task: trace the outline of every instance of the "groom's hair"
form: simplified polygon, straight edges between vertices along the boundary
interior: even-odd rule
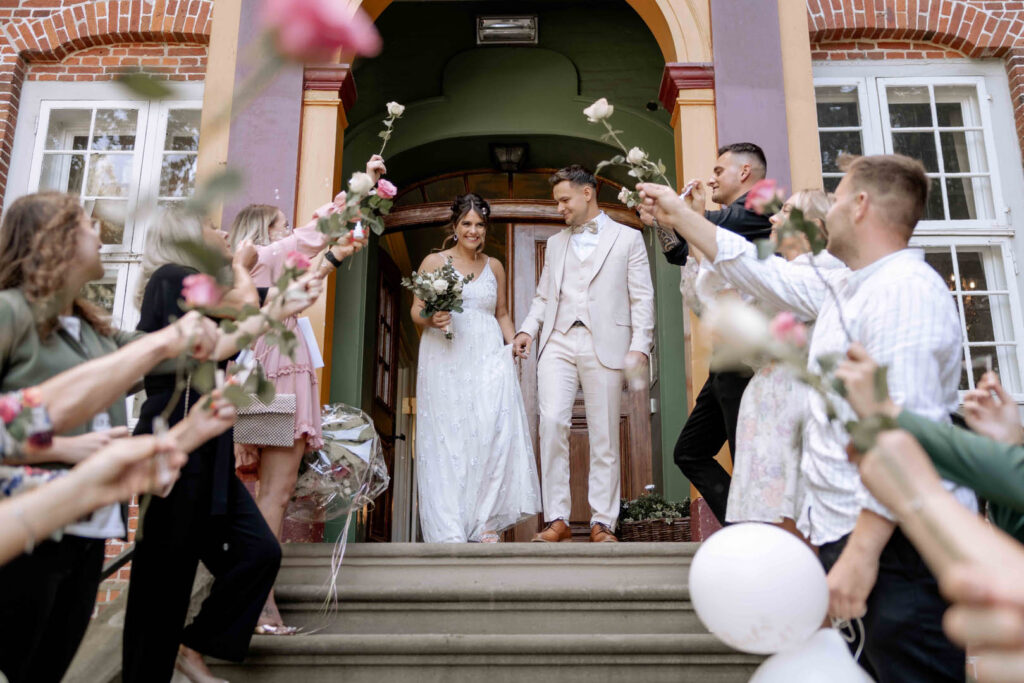
[[[567,181],[576,186],[588,185],[597,190],[597,182],[594,174],[579,164],[574,164],[558,170],[549,178],[549,183],[552,188],[562,182]]]

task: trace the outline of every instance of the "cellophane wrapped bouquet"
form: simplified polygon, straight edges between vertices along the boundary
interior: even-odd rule
[[[332,520],[367,505],[387,489],[390,479],[384,460],[379,437],[369,416],[359,409],[343,404],[332,404],[323,407],[322,418],[323,448],[305,455],[301,464],[295,491],[287,512],[288,518],[306,523]]]

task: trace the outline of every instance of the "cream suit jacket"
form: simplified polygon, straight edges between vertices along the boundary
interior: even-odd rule
[[[588,288],[588,308],[596,354],[602,365],[611,369],[623,369],[625,354],[631,350],[650,355],[653,341],[654,315],[654,293],[646,249],[641,232],[613,221],[604,214],[597,247],[591,257],[592,271]],[[520,329],[537,341],[537,355],[541,355],[552,331],[557,311],[565,261],[570,244],[571,231],[567,228],[548,238],[542,274],[528,314]]]

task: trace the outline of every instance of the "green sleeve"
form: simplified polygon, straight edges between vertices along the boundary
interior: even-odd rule
[[[30,309],[21,294],[15,290],[0,291],[0,379],[6,375],[12,363],[12,357],[23,342],[27,333],[34,324],[34,320]]]
[[[971,488],[987,500],[1024,512],[1024,447],[1004,444],[949,424],[938,423],[903,410],[898,417],[899,426],[914,436],[928,454],[943,478]]]

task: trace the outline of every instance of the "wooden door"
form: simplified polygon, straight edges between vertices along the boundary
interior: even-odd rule
[[[371,411],[371,418],[380,437],[385,464],[393,479],[387,490],[378,497],[369,515],[366,532],[367,541],[387,542],[391,540],[394,497],[395,447],[396,438],[406,438],[401,434],[396,434],[397,394],[398,379],[399,309],[401,302],[400,272],[390,257],[384,250],[379,250],[379,266],[377,288],[376,342],[374,357],[374,396]]]
[[[639,392],[623,392],[620,417],[621,492],[623,496],[631,498],[641,494],[645,485],[652,483],[652,455],[649,393],[647,389]],[[519,224],[512,227],[511,263],[508,269],[513,279],[511,308],[517,326],[525,319],[534,296],[543,266],[547,239],[561,229],[562,225],[540,224]],[[572,506],[570,518],[574,539],[588,538],[590,514],[588,499],[589,442],[583,397],[580,389],[574,402],[570,432],[570,486]],[[535,344],[529,358],[520,365],[521,385],[539,470],[539,460],[537,384],[537,352]],[[542,525],[539,518],[536,523],[520,525],[516,530],[515,540],[528,540],[528,525],[534,532]]]

